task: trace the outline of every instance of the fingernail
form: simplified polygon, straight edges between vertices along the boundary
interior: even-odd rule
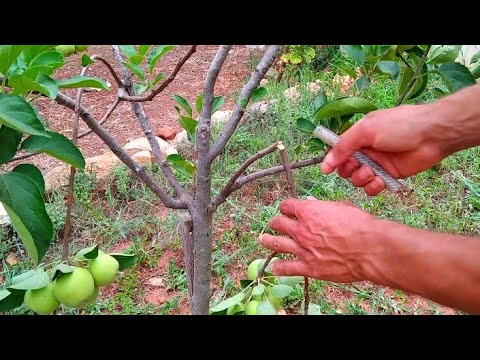
[[[324,159],[324,162],[328,165],[332,167],[334,166],[334,161],[335,159],[333,153],[329,152],[329,154],[328,152]]]

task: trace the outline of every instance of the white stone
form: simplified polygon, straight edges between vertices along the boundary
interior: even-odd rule
[[[0,226],[2,226],[9,225],[11,222],[9,217],[3,205],[0,202]]]
[[[172,146],[176,146],[175,147],[179,144],[184,143],[188,143],[188,135],[186,130],[181,130],[183,131],[179,132],[171,142]]]
[[[293,101],[299,98],[300,96],[300,94],[296,87],[291,87],[287,89],[286,89],[283,94],[286,99],[290,101]]]
[[[227,122],[233,112],[232,110],[226,110],[224,111],[218,111],[213,114],[211,118],[211,124],[221,124]]]
[[[146,137],[142,137],[131,141],[126,144],[123,148],[128,151],[129,150],[150,151],[152,150],[150,145]],[[167,150],[170,146],[170,144],[166,141],[158,137],[155,137],[160,147],[161,152],[165,155],[165,150]]]

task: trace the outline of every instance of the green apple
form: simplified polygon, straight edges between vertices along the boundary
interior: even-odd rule
[[[55,50],[63,54],[64,57],[66,57],[74,53],[75,53],[75,45],[59,45],[55,47]]]
[[[80,52],[84,51],[88,49],[89,45],[75,45],[76,52]]]
[[[99,251],[98,256],[91,261],[89,270],[92,275],[96,285],[101,286],[108,285],[114,282],[117,273],[119,269],[119,264],[117,260],[112,256]]]
[[[247,269],[247,276],[249,280],[255,280],[257,277],[259,272],[263,266],[266,260],[267,259],[256,259],[250,263]],[[267,268],[266,268],[263,276],[267,276],[270,277],[264,280],[272,284],[275,283],[275,279],[273,274],[269,272],[271,264],[276,261],[280,260],[279,258],[275,257],[268,263]]]
[[[247,305],[245,310],[245,314],[248,315],[257,315],[257,308],[260,303],[259,301],[255,300],[251,300]]]
[[[39,289],[31,290],[26,291],[24,298],[25,305],[31,310],[41,315],[45,315],[50,314],[60,306],[60,303],[57,299],[54,294],[54,287],[53,283],[49,283],[48,285],[44,287]]]
[[[237,304],[227,309],[227,315],[235,315],[237,313],[245,311],[245,306],[242,304]]]
[[[95,285],[94,280],[91,274],[87,269],[75,266],[73,272],[67,274],[63,274],[54,281],[54,292],[55,296],[60,302],[66,306],[74,308],[79,308],[83,306],[85,301],[93,294]]]
[[[94,291],[93,291],[92,295],[87,298],[84,303],[84,306],[87,306],[95,302],[99,294],[99,288],[96,284],[94,287]]]

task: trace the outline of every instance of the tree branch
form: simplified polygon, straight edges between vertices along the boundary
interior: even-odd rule
[[[188,202],[193,200],[190,194],[188,194],[179,182],[161,151],[160,147],[153,132],[148,118],[141,103],[133,102],[132,107],[135,114],[150,145],[156,162],[160,167],[166,179],[180,198],[184,198]],[[125,69],[121,62],[121,57],[118,46],[114,46],[113,49],[114,54],[122,69],[123,79],[125,83],[125,89],[129,95],[136,95],[132,84],[128,81],[129,71]]]
[[[397,101],[396,106],[399,106],[413,86],[418,77],[425,62],[431,47],[431,45],[427,45],[424,53],[421,59],[415,72],[406,87],[404,91],[401,95]]]
[[[144,96],[128,95],[124,93],[118,95],[122,101],[139,102],[151,101],[156,96],[164,90],[175,78],[180,69],[182,68],[185,63],[191,56],[196,50],[197,45],[192,45],[188,52],[180,59],[175,68],[168,78],[165,80],[155,89],[148,95]]]
[[[101,127],[93,116],[84,107],[80,106],[79,109],[79,115],[93,132],[103,140],[103,141],[120,160],[132,170],[159,199],[163,202],[166,207],[177,209],[187,209],[187,204],[184,200],[174,199],[161,188],[155,181],[145,170],[142,166],[133,160],[121,147],[110,134],[109,134]],[[75,101],[67,96],[59,93],[55,99],[57,103],[70,109],[75,110]]]
[[[240,177],[236,182],[233,188],[232,192],[236,191],[246,184],[264,177],[269,176],[275,175],[284,171],[285,171],[284,166],[277,166],[266,169],[247,175]],[[296,162],[291,164],[291,170],[305,167],[321,163],[323,160],[323,156],[315,158]]]
[[[237,179],[246,171],[248,167],[256,161],[277,150],[279,142],[277,142],[258,152],[246,160],[234,174],[212,203],[210,210],[213,213],[217,208],[221,204],[222,204],[233,191],[233,188]]]
[[[98,55],[94,55],[90,58],[93,60],[98,60],[104,64],[109,70],[111,74],[116,82],[119,88],[123,87],[124,85],[120,78],[118,76],[113,67],[107,60],[102,57]]]
[[[235,131],[245,111],[246,106],[253,92],[258,86],[261,80],[273,63],[278,54],[280,49],[280,45],[274,45],[269,47],[255,70],[252,74],[249,80],[242,90],[235,106],[233,112],[222,133],[216,142],[212,147],[209,158],[210,162],[211,162],[222,152],[230,138]]]

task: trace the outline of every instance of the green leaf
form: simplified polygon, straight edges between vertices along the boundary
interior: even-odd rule
[[[0,45],[0,73],[6,75],[9,68],[16,60],[20,53],[24,50],[26,46],[20,45]]]
[[[299,118],[296,120],[296,124],[299,129],[304,132],[310,133],[314,131],[316,127],[312,122],[304,118]]]
[[[383,73],[385,73],[389,74],[392,79],[396,77],[398,74],[400,70],[398,63],[394,61],[380,61],[377,65],[378,69]]]
[[[336,65],[334,66],[338,68],[347,74],[354,79],[358,78],[357,77],[357,75],[354,69],[349,68],[346,64],[342,63],[334,64]]]
[[[47,252],[53,233],[53,225],[46,211],[42,196],[36,184],[25,175],[18,173],[4,173],[0,175],[0,200],[11,220],[13,227],[23,242],[27,250],[35,265],[39,263]]]
[[[93,245],[93,246],[86,248],[85,248],[81,250],[76,254],[75,258],[79,260],[83,260],[87,259],[90,260],[95,259],[98,255],[98,245]]]
[[[129,58],[133,55],[136,54],[136,51],[133,45],[119,45],[120,50],[121,50],[126,57]]]
[[[32,107],[21,97],[16,95],[0,94],[0,123],[5,125],[20,132],[32,135],[47,136],[43,126]]]
[[[366,76],[364,75],[356,80],[355,85],[358,91],[360,91],[366,88],[370,82],[370,79]]]
[[[323,143],[320,139],[314,137],[312,138],[311,138],[307,141],[306,145],[309,145],[318,148],[319,150],[323,150],[325,147],[325,143]]]
[[[272,305],[268,299],[267,299],[259,303],[257,309],[257,314],[260,315],[277,315],[277,312],[273,304]]]
[[[345,115],[361,113],[364,114],[377,109],[376,105],[370,101],[366,99],[357,97],[350,97],[346,98],[343,98],[327,102],[316,111],[314,115],[314,120],[320,120],[325,118],[334,117],[339,117]]]
[[[36,269],[28,271],[12,279],[12,283],[7,289],[12,293],[24,293],[28,290],[41,289],[49,284],[50,280],[46,272],[41,268]]]
[[[128,58],[130,64],[139,65],[141,64],[144,58],[145,57],[139,54],[135,54]]]
[[[12,171],[13,172],[25,175],[37,185],[37,187],[42,195],[44,194],[45,190],[45,184],[43,176],[40,170],[35,166],[31,164],[20,164],[15,167]]]
[[[147,52],[150,47],[150,45],[139,45],[138,52],[140,55],[144,56]]]
[[[22,133],[19,132],[3,125],[0,125],[0,164],[6,163],[14,157],[17,151],[19,145],[22,138]]]
[[[108,91],[108,87],[105,81],[101,79],[96,77],[82,76],[78,76],[68,79],[64,79],[56,80],[59,88],[82,88],[86,87],[103,89]]]
[[[24,48],[23,52],[20,56],[19,58],[23,56],[24,57],[24,61],[26,64],[30,64],[36,57],[43,53],[51,50],[55,51],[55,49],[56,45],[29,45]],[[63,55],[59,53],[62,57],[63,60]]]
[[[197,121],[192,118],[180,115],[179,118],[179,122],[183,129],[184,128],[190,134],[194,134],[197,126]]]
[[[144,84],[138,83],[134,83],[133,86],[133,88],[136,94],[140,95],[141,94],[147,89],[147,86]]]
[[[293,290],[294,289],[290,286],[283,284],[278,284],[280,285],[275,285],[271,288],[271,292],[272,296],[279,298],[284,298],[288,296]]]
[[[53,74],[54,70],[55,70],[61,67],[65,64],[64,58],[62,54],[56,51],[49,51],[38,54],[30,63],[29,68],[40,66],[50,68],[50,71],[46,74],[50,75]]]
[[[192,109],[188,101],[179,95],[173,95],[172,97],[187,113],[191,118],[193,117],[192,113]]]
[[[480,77],[480,61],[476,61],[478,62],[471,63],[469,67],[469,70],[474,78],[477,79]],[[479,54],[480,54],[480,53],[476,53]]]
[[[119,271],[122,271],[132,266],[136,263],[136,255],[132,254],[131,254],[110,253],[109,255],[115,258],[119,263]]]
[[[53,270],[53,274],[51,282],[52,281],[53,281],[61,275],[70,273],[74,271],[74,267],[71,266],[66,264],[60,263],[62,264],[58,264]]]
[[[152,73],[156,64],[164,55],[176,47],[172,45],[160,45],[151,52],[148,61],[148,68],[150,73]]]
[[[9,85],[14,88],[14,94],[25,94],[30,91],[37,91],[47,96],[52,99],[55,99],[58,93],[58,86],[55,80],[51,79],[48,75],[42,73],[38,73],[36,79],[33,79],[28,76],[28,71],[17,75],[13,75],[9,80]]]
[[[133,73],[139,78],[144,81],[145,79],[145,75],[143,71],[138,65],[126,62],[122,62],[122,63],[129,71]]]
[[[278,280],[279,284],[282,284],[290,286],[294,286],[299,284],[303,282],[304,281],[304,277],[300,276],[290,276],[286,277],[278,277]]]
[[[245,292],[240,292],[240,293],[221,302],[212,308],[211,307],[211,312],[219,312],[234,306],[238,304],[243,300],[245,296]]]
[[[5,312],[10,311],[22,305],[24,301],[24,293],[11,293],[7,290],[6,289],[2,289],[1,291],[0,289],[0,312]]]
[[[325,91],[323,91],[315,98],[314,103],[314,109],[316,110],[328,101]]]
[[[86,54],[83,54],[81,59],[81,63],[82,67],[85,67],[94,62],[91,58],[91,57]]]
[[[309,303],[308,311],[308,315],[322,315],[321,312],[320,306],[316,304],[312,303]],[[300,307],[300,312],[303,316],[304,313],[305,305],[303,300]]]
[[[473,63],[480,62],[480,50],[479,52],[475,53],[472,57],[470,61],[471,65]]]
[[[51,132],[47,132],[50,138],[35,136],[31,136],[22,142],[21,148],[30,152],[41,152],[45,153],[79,169],[84,169],[85,165],[85,160],[83,156],[76,146],[67,138],[59,133]]]
[[[248,104],[248,100],[246,99],[242,99],[240,104],[243,109],[244,109],[246,108]]]
[[[219,110],[223,105],[224,104],[225,98],[222,96],[216,96],[213,101],[212,108],[212,114]]]
[[[246,279],[242,279],[241,281],[240,279],[240,284],[242,289],[244,289],[250,285],[253,281],[251,280]]]
[[[203,93],[202,93],[197,97],[196,102],[196,109],[198,114],[201,114],[202,109],[203,105]]]
[[[236,305],[228,309],[231,309],[231,315],[236,315],[238,313],[243,313],[245,310],[245,306],[242,304],[236,304]]]
[[[468,69],[463,65],[456,62],[448,62],[441,65],[436,71],[442,76],[444,82],[448,89],[451,93],[456,91],[462,88],[476,83],[475,79]]]
[[[266,96],[268,91],[267,90],[265,87],[257,87],[253,92],[251,97],[251,101],[253,102],[257,102],[261,100]]]
[[[261,284],[257,284],[252,290],[252,295],[260,295],[264,293],[265,289],[265,285]]]
[[[441,64],[447,62],[453,62],[458,56],[461,49],[462,45],[432,45],[427,60],[429,63],[436,64]]]
[[[193,176],[193,175],[195,171],[195,165],[192,163],[183,159],[180,155],[176,154],[172,154],[167,157],[167,160],[170,164],[173,167],[178,171],[182,173],[187,176]]]
[[[361,45],[340,45],[340,50],[347,54],[350,57],[354,60],[357,65],[362,65],[365,63],[366,59],[366,55]]]
[[[154,87],[158,82],[166,77],[167,76],[163,73],[159,73],[155,78],[152,83],[151,86]]]
[[[440,88],[437,87],[433,89],[433,94],[438,98],[440,98],[446,95],[447,93],[447,92]]]

